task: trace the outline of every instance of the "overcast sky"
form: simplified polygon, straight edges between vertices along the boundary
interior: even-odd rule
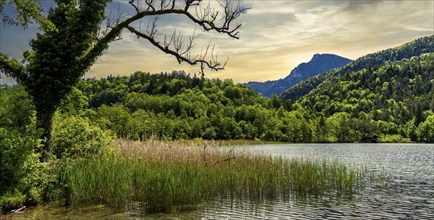
[[[308,0],[243,0],[241,4],[251,9],[237,21],[244,24],[240,34],[240,39],[236,40],[216,33],[201,33],[200,28],[195,31],[202,34],[202,38],[198,40],[198,45],[207,44],[210,37],[215,44],[222,61],[229,56],[229,62],[224,71],[216,72],[206,71],[206,76],[210,78],[231,78],[236,82],[275,80],[287,76],[292,69],[300,63],[309,61],[315,53],[332,53],[352,59],[355,59],[366,54],[397,46],[417,38],[434,34],[434,1],[416,0],[375,0],[324,0],[320,1]],[[198,72],[199,68],[186,65],[179,65],[174,58],[154,48],[145,41],[125,32],[122,40],[112,43],[109,48],[85,76],[92,77],[99,77],[111,74],[116,75],[128,75],[137,70],[154,73],[158,73],[162,71],[183,70],[192,73]],[[32,26],[25,30],[18,27],[0,25],[0,51],[21,59],[22,51],[28,48],[28,41],[35,36],[36,28]],[[195,29],[194,25],[177,16],[160,17],[158,21],[159,28],[163,31],[171,31],[175,28],[183,33],[191,34]],[[51,1],[43,0],[43,5],[48,7]]]

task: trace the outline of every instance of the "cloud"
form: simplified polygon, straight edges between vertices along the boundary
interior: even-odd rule
[[[273,80],[284,77],[299,63],[309,61],[314,53],[333,53],[353,59],[380,50],[400,45],[419,37],[433,34],[434,20],[433,1],[364,0],[360,1],[344,0],[310,1],[292,0],[279,1],[271,0],[243,0],[243,6],[252,8],[247,13],[239,18],[238,23],[244,24],[240,34],[240,40],[236,40],[224,35],[213,32],[202,32],[201,28],[191,22],[184,16],[159,16],[158,25],[162,33],[171,34],[175,29],[189,36],[195,31],[201,34],[201,38],[197,42],[197,52],[210,42],[216,43],[222,62],[229,56],[230,60],[224,72],[206,72],[208,77],[232,78],[237,82]],[[95,76],[99,77],[114,74],[128,75],[138,70],[158,73],[158,72],[184,69],[192,73],[199,71],[199,67],[178,64],[174,57],[163,53],[149,44],[146,40],[138,39],[133,35],[125,31],[123,35],[123,40],[112,43],[110,47],[91,69],[87,76],[91,77]],[[23,50],[28,48],[28,40],[34,37],[35,31],[0,27],[0,50],[14,56],[20,56]],[[118,5],[128,14],[134,13],[126,0],[114,0],[111,9],[116,12]],[[141,24],[141,29],[146,28],[147,21],[143,20]],[[139,28],[140,21],[133,24]],[[213,0],[212,5],[217,3]]]

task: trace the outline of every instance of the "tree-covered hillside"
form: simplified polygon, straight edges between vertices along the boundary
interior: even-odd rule
[[[299,99],[314,89],[324,81],[334,76],[339,76],[348,72],[357,71],[367,68],[372,68],[383,65],[388,63],[397,61],[426,53],[434,52],[434,36],[427,37],[423,37],[398,47],[381,51],[361,57],[357,59],[345,66],[340,68],[331,70],[327,72],[307,79],[290,88],[281,94],[282,99],[290,99],[294,101]]]
[[[327,118],[337,114],[346,113],[350,118],[367,119],[376,122],[381,133],[394,134],[412,138],[416,141],[416,128],[432,114],[434,109],[434,54],[430,53],[408,59],[404,59],[400,61],[392,62],[382,66],[370,67],[357,71],[351,71],[339,76],[330,77],[313,90],[307,95],[300,99],[299,103],[306,108],[322,115]]]
[[[129,77],[110,77],[99,80],[82,80],[74,94],[69,99],[77,103],[84,103],[76,100],[87,100],[90,108],[83,113],[101,128],[114,130],[119,138],[143,139],[153,135],[163,139],[190,139],[194,138],[213,139],[258,139],[275,141],[304,142],[314,142],[313,125],[302,110],[290,112],[281,107],[280,100],[275,99],[269,100],[257,94],[249,87],[239,84],[235,84],[230,80],[213,79],[209,80],[196,77],[191,77],[183,72],[156,74],[137,72]],[[72,104],[80,108],[84,107],[80,104]],[[70,111],[75,107],[62,108]]]
[[[298,142],[360,142],[364,136],[379,135],[381,141],[392,141],[399,142],[406,141],[410,137],[415,141],[434,142],[434,117],[432,113],[433,102],[432,67],[433,55],[427,55],[373,69],[349,73],[341,83],[320,86],[321,89],[297,103],[288,102],[277,97],[267,99],[257,94],[250,88],[240,84],[234,84],[231,80],[205,79],[190,76],[182,72],[176,72],[168,74],[153,74],[138,72],[128,77],[110,77],[98,80],[92,79],[82,80],[62,102],[59,111],[60,119],[71,117],[102,129],[114,131],[118,138],[137,139],[144,139],[154,136],[158,138],[171,140],[200,138],[205,139],[258,139],[271,141]],[[15,102],[14,94],[20,94],[20,100],[29,100],[22,87],[15,86],[11,88],[4,87],[0,88],[4,104],[0,111],[0,120],[6,123],[0,125],[7,130],[18,130],[23,127],[27,128],[31,121],[22,121],[16,119],[34,117],[32,102]],[[415,74],[423,70],[423,75]],[[370,85],[376,85],[371,90]],[[387,82],[388,78],[394,79]]]
[[[83,114],[104,129],[114,130],[119,138],[144,139],[153,135],[163,139],[190,139],[194,138],[213,139],[257,139],[273,141],[298,142],[360,142],[364,136],[381,136],[380,141],[403,141],[411,139],[415,141],[426,141],[434,135],[427,131],[423,133],[421,126],[433,112],[433,55],[427,54],[379,67],[350,72],[326,81],[309,95],[294,104],[276,97],[268,100],[257,94],[249,87],[239,84],[234,84],[231,80],[205,79],[179,72],[156,74],[137,72],[129,77],[110,77],[98,80],[81,80],[78,88],[70,97],[75,106],[85,110]],[[64,104],[62,108],[66,112],[76,108]],[[89,109],[85,107],[88,103]]]

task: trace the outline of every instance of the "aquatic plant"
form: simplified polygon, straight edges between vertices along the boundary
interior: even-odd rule
[[[355,170],[337,162],[316,161],[304,159],[288,159],[249,154],[221,148],[211,142],[189,143],[156,141],[152,139],[146,142],[129,141],[123,140],[119,141],[120,152],[72,162],[61,171],[65,177],[68,188],[67,200],[73,204],[104,204],[111,207],[124,208],[129,204],[133,203],[150,212],[161,211],[169,211],[175,207],[198,204],[220,196],[228,196],[241,199],[257,200],[274,199],[279,197],[298,196],[320,196],[330,192],[346,195],[350,194],[357,190],[364,175],[362,170]]]

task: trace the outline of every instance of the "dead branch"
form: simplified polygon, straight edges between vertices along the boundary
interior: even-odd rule
[[[179,63],[185,62],[191,65],[200,65],[203,76],[205,67],[216,71],[224,69],[227,62],[223,63],[218,62],[218,53],[215,53],[215,46],[210,44],[206,47],[204,52],[199,54],[193,55],[192,49],[195,45],[194,41],[200,36],[195,33],[187,38],[175,30],[171,36],[164,35],[163,44],[157,38],[162,34],[157,27],[157,20],[156,16],[167,15],[171,14],[185,16],[191,22],[199,26],[204,31],[213,31],[227,35],[232,38],[239,39],[238,34],[242,24],[234,24],[235,20],[249,9],[241,6],[239,2],[235,4],[230,0],[218,1],[218,8],[214,7],[209,3],[203,7],[203,0],[184,0],[183,4],[178,0],[144,0],[145,7],[141,8],[138,0],[129,0],[129,4],[133,7],[135,14],[119,22],[108,24],[111,26],[83,59],[88,62],[93,62],[97,57],[101,55],[111,41],[118,39],[123,29],[127,29],[140,38],[146,39],[153,45],[162,51],[175,57]],[[145,31],[136,28],[132,23],[151,17],[151,18]]]
[[[235,156],[231,156],[227,158],[216,162],[214,164],[213,163],[211,167],[216,166],[218,164],[230,161],[236,159],[236,158]],[[232,154],[234,149],[235,149],[235,147],[231,147],[233,148],[229,151],[229,155],[230,155]]]
[[[217,60],[209,59],[211,60],[206,60],[207,52],[198,56],[192,57],[190,52],[194,45],[193,43],[196,36],[194,35],[190,37],[188,42],[186,43],[182,37],[181,33],[174,32],[171,37],[169,41],[167,41],[167,36],[165,36],[164,46],[162,44],[149,34],[141,32],[131,26],[127,26],[127,29],[133,33],[138,37],[148,40],[151,44],[167,54],[173,55],[179,63],[185,62],[191,65],[201,65],[201,73],[204,74],[204,68],[207,67],[212,70],[216,71],[223,70],[226,63],[224,64],[219,63]],[[208,45],[205,51],[209,50],[210,45]],[[211,55],[212,59],[217,56]]]

